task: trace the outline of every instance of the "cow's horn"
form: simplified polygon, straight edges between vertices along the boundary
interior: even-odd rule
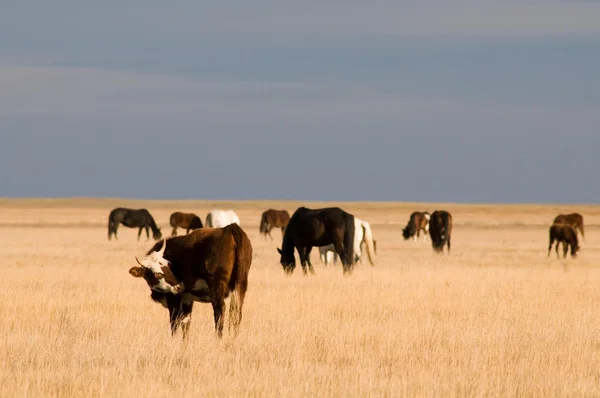
[[[164,239],[163,244],[159,252],[162,258],[164,256],[164,252],[166,248],[166,239]]]
[[[135,260],[136,258],[137,263],[143,267],[145,266],[137,259],[137,256],[135,256]]]

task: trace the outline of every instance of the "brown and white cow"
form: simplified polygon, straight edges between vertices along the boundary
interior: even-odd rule
[[[173,237],[163,241],[159,250],[160,242],[156,243],[147,253],[146,257],[141,261],[137,260],[141,267],[132,267],[128,272],[135,277],[142,277],[151,289],[151,299],[169,309],[172,335],[176,332],[177,328],[181,323],[185,339],[188,330],[194,301],[212,303],[214,315],[215,329],[218,337],[222,337],[223,324],[224,300],[233,292],[230,302],[229,327],[237,332],[242,315],[242,307],[248,283],[248,275],[252,259],[252,247],[249,239],[239,225],[231,224],[223,228],[209,228],[197,229],[186,235]]]

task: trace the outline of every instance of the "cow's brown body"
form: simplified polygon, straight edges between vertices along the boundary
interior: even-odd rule
[[[172,333],[175,333],[179,324],[183,323],[184,338],[187,333],[194,301],[211,302],[213,307],[215,327],[218,336],[222,337],[223,323],[224,300],[233,292],[230,304],[230,327],[236,332],[241,320],[243,303],[248,283],[248,275],[252,259],[252,245],[245,232],[236,224],[231,224],[223,228],[206,228],[195,230],[186,235],[168,238],[163,256],[170,264],[169,269],[174,278],[170,281],[166,272],[162,277],[172,285],[182,281],[185,289],[179,294],[168,293],[152,290],[151,298],[169,309]],[[155,274],[148,268],[135,267],[130,270],[131,274],[138,277],[143,276],[151,287],[155,285],[147,280]],[[148,251],[148,255],[159,252],[163,242],[158,242]]]

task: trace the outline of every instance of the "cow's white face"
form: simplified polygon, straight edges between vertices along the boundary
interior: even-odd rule
[[[166,238],[163,243],[162,248],[158,251],[153,252],[148,255],[141,261],[136,258],[136,260],[141,267],[134,267],[129,270],[130,274],[135,277],[143,277],[146,281],[151,289],[158,292],[177,294],[184,290],[184,287],[182,283],[172,284],[165,280],[165,269],[169,272],[170,279],[175,279],[168,267],[170,266],[170,262],[163,257],[166,246]]]
[[[148,269],[155,274],[159,274],[164,276],[163,272],[162,267],[166,266],[170,266],[170,262],[164,258],[164,252],[166,248],[166,239],[165,239],[162,246],[160,250],[153,252],[148,255],[141,261],[139,261],[136,256],[136,261],[144,268]]]

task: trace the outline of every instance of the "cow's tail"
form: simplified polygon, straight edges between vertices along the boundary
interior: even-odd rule
[[[369,222],[364,222],[362,223],[363,233],[363,238],[366,244],[367,248],[367,253],[370,264],[373,266],[375,265],[374,262],[375,254],[374,243],[372,233]]]
[[[234,264],[228,288],[232,292],[230,300],[229,321],[229,328],[233,330],[236,334],[241,321],[243,304],[248,285],[248,276],[252,260],[253,250],[251,243],[247,235],[238,224],[232,223],[223,228],[233,237],[234,247]]]
[[[234,267],[232,271],[232,280],[234,284],[240,279],[247,279],[247,277],[252,260],[253,250],[251,243],[247,235],[238,224],[232,223],[223,228],[225,230],[233,237],[234,245]]]
[[[345,265],[352,266],[354,263],[354,244],[355,228],[354,215],[347,215],[346,220],[344,239],[344,244],[343,251],[344,255],[343,264]]]

